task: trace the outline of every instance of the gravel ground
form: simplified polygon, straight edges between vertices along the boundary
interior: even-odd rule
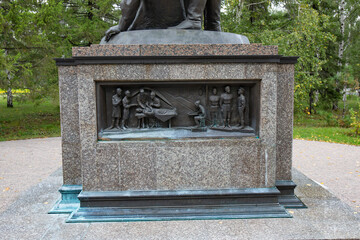
[[[42,139],[37,139],[23,140],[0,142],[0,213],[4,211],[23,191],[39,183],[46,178],[61,166],[61,138],[44,138]]]

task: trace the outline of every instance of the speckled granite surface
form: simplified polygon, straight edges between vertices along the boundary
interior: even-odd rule
[[[77,82],[77,68],[73,66],[68,67],[59,67],[59,86],[60,94],[59,96],[60,100],[61,122],[62,148],[63,179],[65,185],[81,185],[82,180],[81,177],[81,160],[80,156],[81,148],[80,142],[79,115],[78,93]]]
[[[278,180],[292,180],[291,172],[292,168],[292,157],[293,135],[293,116],[294,88],[294,64],[286,64],[278,66],[278,85],[277,92],[278,90],[277,107],[277,155],[276,178]]]
[[[77,97],[69,97],[69,100],[78,101],[79,126],[79,136],[78,141],[80,152],[82,176],[84,190],[89,191],[105,190],[112,191],[122,190],[177,189],[265,187],[273,187],[278,177],[291,180],[291,142],[287,134],[291,132],[292,108],[291,94],[287,94],[292,88],[293,70],[293,64],[284,65],[273,63],[207,63],[185,64],[137,64],[109,64],[66,66],[59,73],[61,77],[77,86]],[[204,140],[200,143],[192,140],[185,144],[180,141],[135,141],[130,144],[126,142],[97,142],[95,81],[140,82],[155,82],[215,81],[224,80],[230,81],[260,81],[260,115],[259,138],[250,140],[245,138],[238,139],[236,143],[229,139],[220,142],[227,147],[219,146],[219,140],[213,139]],[[189,45],[174,44],[172,45],[96,45],[83,48],[73,48],[73,57],[112,56],[174,56],[245,55],[277,55],[277,46],[264,46],[260,44],[234,45],[199,44]],[[64,166],[64,173],[73,171]],[[200,159],[198,168],[193,166]],[[187,144],[196,144],[196,149]],[[72,151],[77,149],[74,143]],[[64,88],[62,92],[69,91]]]
[[[276,155],[276,125],[277,85],[277,64],[212,64],[146,65],[142,64],[126,65],[78,65],[78,85],[80,132],[82,159],[83,186],[85,191],[111,190],[168,189],[198,189],[221,188],[272,187],[275,183]],[[226,139],[222,141],[214,139],[206,139],[199,142],[192,140],[184,142],[178,140],[168,141],[97,142],[95,81],[118,81],[122,82],[147,81],[162,81],[171,82],[196,80],[201,81],[216,81],[226,79],[230,81],[252,80],[260,82],[261,92],[259,138],[241,138],[237,140]]]
[[[89,47],[72,47],[73,57],[111,56],[204,56],[215,55],[219,56],[226,55],[278,55],[278,46],[265,46],[261,44],[157,44],[152,45],[93,45]]]
[[[263,176],[265,173],[263,168],[261,168],[259,159],[261,148],[261,140],[254,138],[242,138],[235,140],[205,140],[171,141],[166,142],[160,141],[153,142],[149,141],[138,142],[134,141],[120,142],[99,142],[96,146],[96,164],[93,169],[98,173],[92,177],[92,181],[85,180],[84,189],[108,191],[142,190],[205,189],[242,188],[264,187]],[[244,147],[239,148],[240,145]]]

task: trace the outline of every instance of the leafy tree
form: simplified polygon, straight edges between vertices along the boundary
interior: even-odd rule
[[[232,31],[248,36],[251,42],[259,42],[269,45],[278,45],[280,54],[287,56],[300,56],[298,63],[295,70],[295,109],[299,111],[304,110],[309,113],[313,111],[315,93],[327,85],[328,81],[321,78],[321,74],[325,65],[328,61],[328,48],[336,39],[332,33],[327,31],[330,24],[330,17],[324,14],[320,14],[307,1],[297,2],[299,1],[291,2],[285,1],[285,7],[288,11],[274,12],[269,12],[269,1],[228,1],[225,6],[224,29]],[[254,19],[252,11],[254,10],[248,7],[255,5],[262,10],[267,11],[257,15]]]
[[[53,60],[56,57],[70,57],[72,46],[88,46],[95,43],[98,43],[106,30],[117,22],[120,15],[119,6],[119,0],[89,0],[85,1],[75,0],[0,0],[0,49],[0,87],[5,89],[22,88],[31,90],[27,97],[33,100],[40,100],[45,97],[49,96],[56,99],[58,95],[58,85],[57,69]]]

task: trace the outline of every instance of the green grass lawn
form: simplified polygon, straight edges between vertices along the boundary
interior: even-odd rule
[[[46,101],[38,105],[31,103],[22,103],[14,102],[14,108],[6,108],[6,100],[4,95],[0,95],[0,141],[34,138],[51,137],[60,136],[60,116],[58,103],[53,103],[49,101]]]
[[[355,137],[352,129],[347,128],[333,127],[318,127],[298,126],[294,126],[294,133],[293,135],[295,139],[299,139],[308,140],[328,142],[336,143],[340,143],[354,145],[360,145],[360,136]]]
[[[360,136],[356,137],[352,128],[349,128],[351,121],[348,114],[345,118],[342,118],[342,109],[343,105],[341,100],[339,103],[339,108],[338,112],[327,111],[323,111],[319,110],[316,114],[308,115],[304,113],[300,113],[295,115],[294,122],[294,132],[293,136],[297,139],[303,139],[308,140],[329,142],[356,145],[360,145]],[[347,109],[352,108],[356,111],[358,111],[358,103],[360,102],[360,98],[356,96],[348,96]]]

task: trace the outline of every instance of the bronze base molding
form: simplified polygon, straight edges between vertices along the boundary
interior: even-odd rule
[[[137,221],[155,221],[178,220],[200,220],[223,219],[273,218],[291,218],[292,216],[278,202],[278,197],[280,193],[276,188],[251,188],[247,189],[196,190],[158,191],[133,191],[111,192],[81,192],[78,197],[80,200],[80,208],[71,214],[67,221],[68,223],[91,222],[114,222]]]
[[[296,196],[294,192],[296,185],[293,181],[289,180],[277,180],[275,185],[279,190],[282,194],[277,198],[279,199],[279,203],[286,208],[307,208],[307,206]]]

